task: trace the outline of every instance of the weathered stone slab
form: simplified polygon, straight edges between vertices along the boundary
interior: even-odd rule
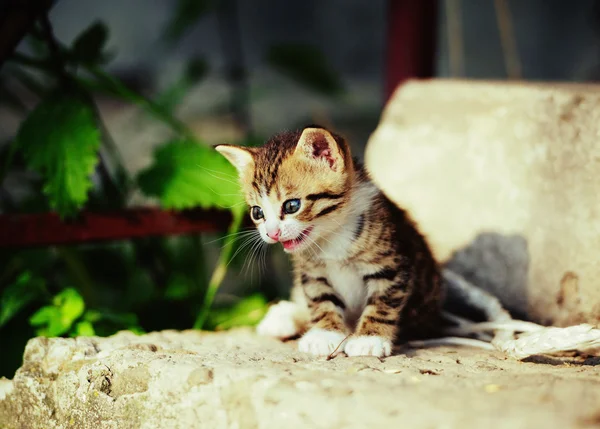
[[[494,293],[519,316],[527,315],[537,322],[565,325],[582,322],[596,323],[600,322],[600,86],[448,81],[433,80],[420,82],[410,82],[399,88],[385,110],[379,126],[370,139],[366,151],[366,163],[374,179],[395,202],[409,210],[429,239],[439,260],[445,262],[469,279]]]
[[[556,365],[519,362],[505,359],[499,354],[476,350],[443,348],[413,351],[383,359],[368,357],[347,358],[342,356],[326,361],[298,352],[293,344],[257,336],[245,329],[216,334],[166,331],[139,336],[124,332],[108,338],[32,339],[26,349],[23,364],[12,381],[0,380],[0,428],[59,428],[63,429],[150,428],[324,428],[508,428],[512,429],[588,427],[600,421],[600,374],[593,365],[598,360],[576,361],[567,366],[558,360],[549,362]]]

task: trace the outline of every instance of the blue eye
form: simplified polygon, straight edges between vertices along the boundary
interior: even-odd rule
[[[264,218],[264,214],[262,208],[258,206],[253,206],[251,210],[251,215],[254,220],[257,221],[263,218]]]
[[[283,210],[284,214],[292,214],[296,212],[300,209],[301,203],[299,199],[292,199],[285,201],[283,205]]]

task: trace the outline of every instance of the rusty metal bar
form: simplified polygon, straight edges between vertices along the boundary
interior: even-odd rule
[[[226,231],[231,219],[231,214],[226,211],[196,209],[176,212],[152,208],[138,208],[115,212],[98,212],[84,211],[75,220],[62,221],[56,213],[28,214],[8,214],[0,215],[0,248],[16,248],[84,243],[113,240],[120,240],[151,236],[175,235],[191,233]]]
[[[429,78],[435,76],[435,63],[437,28],[437,0],[389,0],[388,5],[388,20],[386,58],[385,100],[389,99],[399,84],[410,78]]]

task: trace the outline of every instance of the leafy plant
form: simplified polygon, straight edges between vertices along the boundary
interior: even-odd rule
[[[47,195],[51,207],[63,215],[73,215],[87,202],[87,195],[92,185],[90,177],[98,161],[98,152],[100,145],[100,134],[96,124],[94,112],[90,102],[83,96],[74,94],[57,94],[49,97],[41,102],[22,123],[15,141],[17,148],[22,152],[29,167],[41,174],[45,182],[43,192]]]
[[[29,271],[25,271],[19,275],[17,279],[4,290],[0,299],[0,328],[4,325],[26,306],[47,293],[45,289],[45,283],[43,279],[35,276]]]
[[[144,332],[138,327],[136,315],[128,314],[119,314],[108,311],[86,310],[85,302],[79,293],[74,288],[66,288],[53,298],[51,304],[42,307],[31,316],[29,320],[32,326],[37,327],[36,335],[49,337],[62,335],[67,333],[73,336],[94,336],[96,332],[94,325],[103,322],[109,322],[138,333]]]
[[[42,336],[59,336],[69,331],[74,323],[83,313],[85,309],[85,304],[83,299],[75,289],[67,288],[54,297],[51,305],[45,306],[39,309],[30,319],[31,325],[38,327],[36,334]]]
[[[173,113],[187,91],[207,74],[208,66],[200,57],[191,61],[180,79],[154,101],[132,89],[102,69],[102,65],[111,58],[104,50],[110,33],[104,24],[96,22],[81,33],[69,47],[53,39],[51,28],[33,31],[29,39],[36,41],[33,58],[16,53],[11,60],[17,67],[11,70],[11,78],[24,82],[42,99],[30,113],[5,83],[0,86],[12,109],[25,115],[14,141],[4,153],[0,183],[15,160],[22,159],[26,168],[37,173],[49,206],[65,218],[75,216],[86,205],[96,206],[99,199],[112,202],[113,207],[127,207],[127,196],[135,186],[148,195],[156,197],[164,208],[173,209],[230,207],[235,216],[229,233],[235,234],[241,224],[243,204],[232,167],[216,152],[200,141]],[[224,278],[232,247],[228,241],[224,247],[213,275],[206,278],[201,246],[194,245],[195,261],[185,267],[168,256],[170,250],[163,248],[160,240],[136,240],[129,246],[117,246],[103,253],[103,258],[113,258],[113,263],[99,272],[99,259],[87,259],[89,251],[70,248],[46,249],[44,253],[57,255],[49,266],[32,266],[26,252],[7,257],[13,269],[0,274],[0,285],[10,278],[14,279],[1,294],[0,327],[7,325],[35,302],[48,303],[30,315],[29,322],[37,335],[53,336],[68,335],[107,335],[121,329],[143,332],[134,310],[141,315],[148,326],[162,328],[164,324],[156,326],[146,315],[157,315],[152,306],[161,305],[164,314],[177,315],[184,324],[171,326],[188,327],[207,317],[216,292]],[[137,105],[171,128],[176,138],[157,148],[155,162],[135,180],[129,178],[120,162],[121,156],[106,131],[94,102],[93,93],[103,93]],[[120,311],[107,310],[106,304],[113,306],[120,287],[127,292]],[[98,155],[101,150],[110,155],[114,165],[110,169]],[[104,281],[104,272],[120,266],[123,271]],[[27,68],[42,73],[46,78],[42,80],[30,78]],[[96,171],[102,186],[98,189],[91,180]],[[123,286],[112,287],[115,279],[123,277]],[[75,288],[65,288],[64,284],[76,284]],[[50,300],[49,287],[56,292]],[[10,274],[20,267],[20,274]],[[116,171],[117,175],[111,176],[109,171]]]

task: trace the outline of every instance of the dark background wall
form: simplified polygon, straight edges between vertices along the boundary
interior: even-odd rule
[[[310,0],[285,2],[274,0],[239,1],[239,9],[245,53],[249,67],[260,69],[265,50],[271,42],[309,42],[320,46],[336,69],[348,79],[381,82],[384,65],[387,0]],[[169,0],[61,0],[52,12],[57,34],[62,40],[70,40],[94,18],[104,19],[112,30],[111,46],[118,47],[118,55],[112,65],[115,70],[138,70],[149,76],[158,78],[175,64],[190,56],[203,54],[216,63],[222,62],[222,50],[216,37],[218,30],[215,16],[208,16],[181,41],[176,51],[171,51],[160,41],[160,32],[171,15],[176,2]],[[509,4],[525,80],[593,80],[600,50],[596,0],[511,0]],[[503,78],[505,74],[494,6],[494,1],[460,1],[466,59],[466,76],[477,78]],[[438,75],[449,76],[445,1],[439,4],[439,35]]]
[[[349,136],[359,153],[377,124],[384,102],[385,57],[389,2],[382,0],[312,0],[298,1],[255,0],[237,2],[244,60],[249,72],[251,98],[250,111],[254,128],[263,136],[308,122],[323,120]],[[215,105],[226,103],[228,92],[222,74],[225,63],[217,18],[214,14],[207,15],[173,47],[166,45],[161,35],[177,4],[174,0],[60,0],[51,15],[58,37],[67,43],[95,19],[105,20],[111,31],[110,45],[117,55],[108,69],[154,91],[167,86],[191,57],[204,56],[211,65],[211,75],[188,96],[185,110],[192,117],[207,117],[215,112]],[[600,49],[596,0],[581,0],[570,2],[562,0],[512,0],[508,2],[523,80],[591,81],[598,77],[598,56]],[[447,11],[453,7],[460,19],[464,56],[464,74],[458,77],[503,79],[507,76],[500,39],[494,1],[463,1],[438,1],[436,75],[442,77],[452,76],[450,66]],[[275,74],[266,66],[264,59],[269,46],[280,42],[306,42],[318,47],[341,78],[347,90],[343,98],[333,100],[310,92]]]

